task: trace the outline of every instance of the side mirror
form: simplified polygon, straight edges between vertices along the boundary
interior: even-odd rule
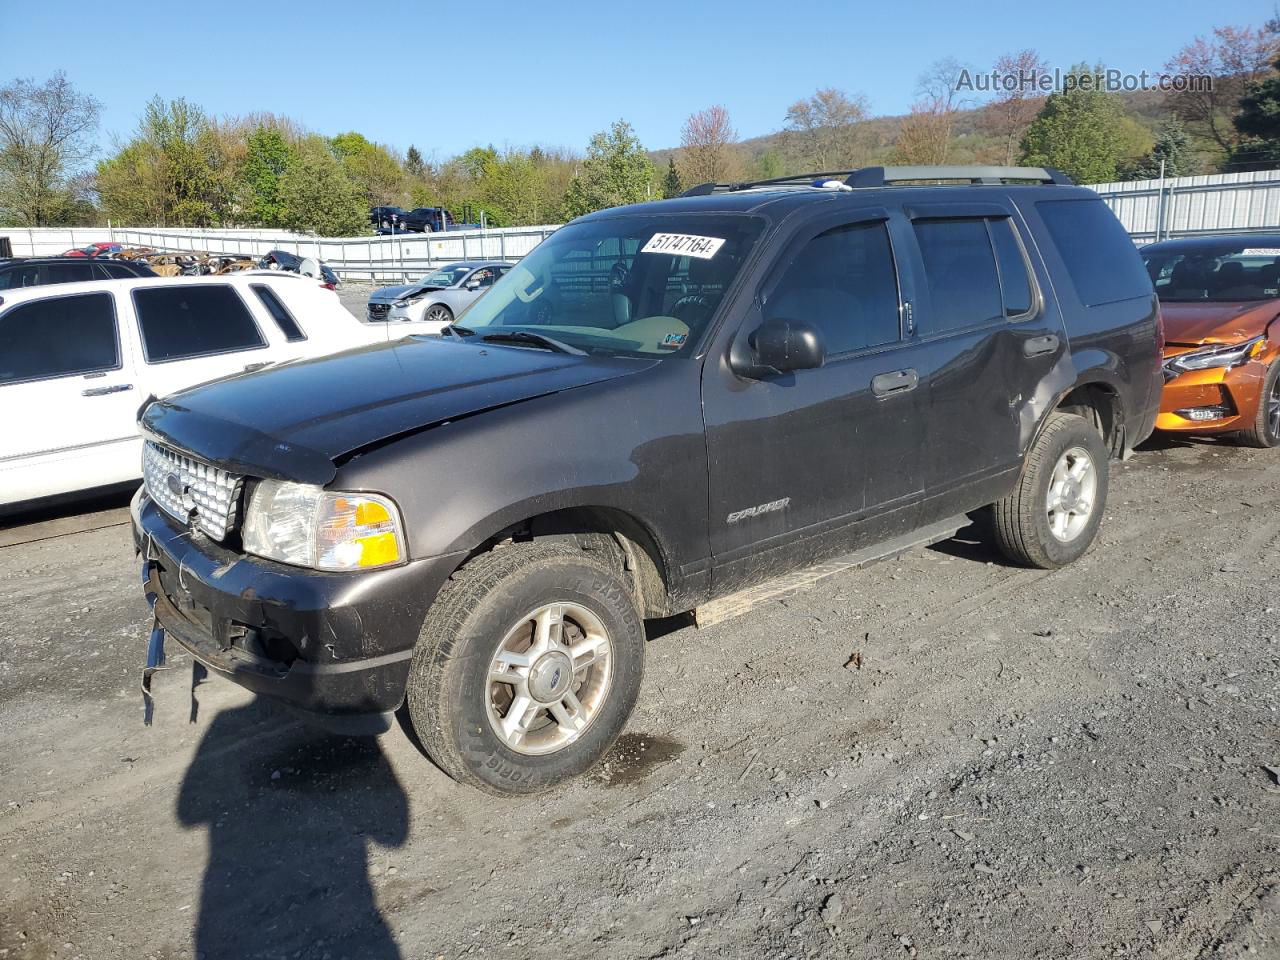
[[[470,280],[464,285],[466,290],[471,291],[477,290],[480,286],[480,282],[477,280]]]
[[[752,351],[756,369],[739,371],[744,375],[753,378],[770,372],[783,373],[796,370],[821,368],[825,362],[825,349],[821,335],[813,325],[802,321],[782,319],[771,319],[766,321],[749,336],[748,341]]]

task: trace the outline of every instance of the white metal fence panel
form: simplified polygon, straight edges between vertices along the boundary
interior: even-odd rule
[[[1091,185],[1113,210],[1137,244],[1163,238],[1212,233],[1240,233],[1280,231],[1280,171],[1273,170],[1197,176]]]
[[[387,236],[323,238],[277,230],[246,228],[0,228],[0,236],[9,236],[16,256],[51,255],[107,239],[166,251],[259,257],[274,248],[324,260],[344,280],[401,281],[422,275],[441,263],[471,259],[519,260],[556,229],[558,224],[526,227]],[[1280,170],[1271,170],[1092,185],[1138,244],[1165,237],[1225,232],[1280,232]]]

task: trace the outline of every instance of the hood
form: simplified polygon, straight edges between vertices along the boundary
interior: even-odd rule
[[[201,385],[147,405],[140,420],[145,433],[242,474],[322,484],[333,478],[336,460],[354,451],[449,420],[645,370],[657,362],[572,356],[533,349],[413,337],[324,357],[295,361]]]
[[[409,291],[414,290],[417,284],[401,284],[403,285],[390,286],[378,289],[373,292],[370,297],[370,302],[385,302],[389,303],[395,301]]]
[[[1193,301],[1161,303],[1160,307],[1165,327],[1166,343],[1173,345],[1198,345],[1206,343],[1230,343],[1245,340],[1263,333],[1268,325],[1280,312],[1280,300],[1266,300],[1241,303]]]

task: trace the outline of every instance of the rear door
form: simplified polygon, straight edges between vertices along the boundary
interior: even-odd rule
[[[927,386],[927,426],[924,436],[923,473],[926,501],[923,523],[971,510],[1005,494],[1011,477],[1020,469],[1023,442],[1051,400],[1045,393],[1049,373],[1065,354],[1067,346],[1057,303],[1042,295],[1020,225],[1010,204],[981,202],[931,203],[908,206],[918,272],[922,278],[913,307],[917,339],[923,349],[921,375]]]
[[[283,357],[280,350],[272,350],[272,341],[233,285],[225,283],[173,284],[134,287],[128,308],[140,342],[142,357],[141,373],[147,392],[158,397],[203,382],[262,367]],[[278,345],[283,339],[278,333],[274,339]]]
[[[134,359],[127,338],[122,338],[113,295],[106,291],[45,297],[16,304],[0,314],[0,422],[0,503],[9,503],[124,481],[138,475],[139,459],[135,415],[141,400],[135,378]]]
[[[888,209],[849,211],[812,222],[788,243],[761,287],[736,336],[745,337],[768,318],[804,321],[818,328],[828,355],[824,367],[747,381],[734,374],[724,362],[708,360],[704,370],[703,399],[710,468],[710,530],[716,594],[727,592],[911,527],[922,489],[919,463],[922,393],[918,388],[916,348],[904,334],[902,301],[911,279],[897,268],[895,233]]]

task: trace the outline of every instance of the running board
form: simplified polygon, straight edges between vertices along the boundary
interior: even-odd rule
[[[898,556],[915,548],[925,547],[950,538],[971,522],[966,515],[957,515],[884,542],[870,546],[838,558],[769,580],[759,585],[713,600],[694,609],[694,616],[697,627],[702,628],[726,621],[747,612],[757,604],[795,594],[835,575]]]

